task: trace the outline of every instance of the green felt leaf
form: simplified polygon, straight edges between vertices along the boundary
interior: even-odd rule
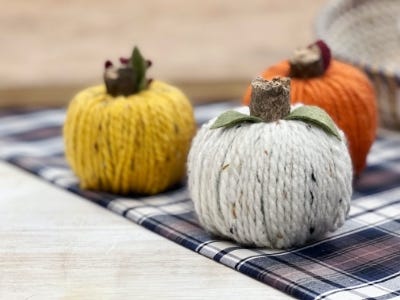
[[[138,91],[141,91],[147,88],[147,81],[145,77],[146,72],[147,68],[147,63],[143,56],[142,55],[139,49],[135,46],[132,53],[131,60],[131,65],[133,69],[137,76],[136,78],[137,82]]]
[[[262,119],[257,117],[251,116],[235,111],[227,111],[222,114],[218,117],[214,123],[210,128],[213,129],[224,127],[231,127],[238,124],[245,122],[257,123],[262,122]]]
[[[340,135],[336,127],[334,122],[328,114],[322,109],[316,106],[301,106],[291,112],[284,120],[296,120],[305,122],[321,128],[327,133],[337,137],[340,141],[341,139]]]

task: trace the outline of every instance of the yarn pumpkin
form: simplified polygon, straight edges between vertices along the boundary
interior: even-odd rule
[[[110,61],[106,62],[104,75],[105,85],[90,87],[77,94],[69,105],[63,130],[66,157],[72,169],[79,178],[82,188],[106,191],[123,194],[131,193],[154,194],[162,191],[179,182],[185,173],[186,158],[196,126],[191,104],[185,95],[178,89],[164,82],[148,80],[144,76],[151,62],[144,60],[139,50],[135,48],[130,59],[120,58],[121,66],[116,69]]]
[[[227,112],[203,125],[193,140],[188,159],[188,182],[190,192],[199,221],[206,230],[215,235],[232,239],[244,245],[278,248],[287,248],[305,243],[339,227],[343,224],[348,213],[352,191],[352,167],[343,132],[337,128],[328,114],[318,107],[303,106],[290,111],[289,79],[275,79],[269,82],[259,78],[252,82],[253,89],[250,113],[247,107],[243,110]]]
[[[367,155],[376,135],[377,117],[376,96],[372,85],[365,74],[356,68],[350,65],[331,58],[328,46],[323,41],[319,41],[309,47],[295,51],[292,59],[283,61],[266,69],[261,75],[264,79],[270,79],[276,76],[288,76],[292,77],[291,98],[292,104],[301,102],[307,105],[317,105],[325,110],[345,133],[347,137],[355,174],[359,175],[365,167]],[[249,86],[243,98],[243,103],[247,105],[250,101],[251,87]]]

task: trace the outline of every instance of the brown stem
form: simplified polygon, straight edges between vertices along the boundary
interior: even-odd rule
[[[286,77],[279,78],[277,77],[270,80],[266,80],[260,77],[255,78],[251,84],[252,90],[251,97],[251,101],[249,106],[250,110],[250,115],[261,118],[265,122],[271,122],[276,121],[285,117],[290,113],[290,79]]]
[[[120,60],[121,65],[118,68],[114,67],[111,61],[107,61],[105,64],[105,70],[103,75],[104,81],[107,91],[107,93],[113,96],[120,96],[118,95],[128,96],[139,92],[147,88],[151,82],[146,77],[146,71],[151,66],[151,62],[144,59],[137,47],[135,47],[130,58],[121,57]]]
[[[296,78],[308,78],[317,77],[323,75],[325,71],[325,68],[323,58],[320,47],[316,43],[306,48],[299,49],[295,51],[293,57],[289,60],[290,68],[290,72],[288,76]]]
[[[110,67],[105,70],[104,75],[104,81],[107,89],[107,93],[115,97],[120,95],[127,96],[134,94],[138,92],[136,81],[136,75],[132,68],[128,67],[124,67],[116,68]]]

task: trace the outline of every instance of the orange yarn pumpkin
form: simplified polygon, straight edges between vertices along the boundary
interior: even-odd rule
[[[303,103],[306,105],[317,105],[325,110],[345,133],[349,144],[349,149],[352,159],[355,174],[359,175],[366,165],[366,158],[370,148],[375,138],[377,123],[377,114],[375,93],[373,87],[366,76],[362,72],[350,65],[332,59],[320,76],[307,78],[300,78],[292,77],[291,86],[291,103]],[[291,70],[292,61],[283,61],[265,70],[261,75],[264,78],[269,80],[277,76],[288,76],[294,73]],[[250,101],[251,87],[249,86],[243,98],[243,104],[248,105]],[[327,58],[323,56],[322,60]]]

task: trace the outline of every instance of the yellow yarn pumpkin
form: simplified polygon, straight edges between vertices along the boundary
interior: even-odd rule
[[[106,85],[94,86],[82,91],[76,95],[69,105],[63,130],[66,157],[71,167],[78,177],[82,188],[107,191],[124,194],[131,193],[154,194],[162,191],[179,182],[185,173],[186,159],[190,144],[196,128],[191,104],[184,94],[178,89],[161,81],[146,82],[146,86],[141,90],[129,95],[110,95],[107,90],[112,90],[106,80]],[[120,59],[127,64],[126,60]]]

